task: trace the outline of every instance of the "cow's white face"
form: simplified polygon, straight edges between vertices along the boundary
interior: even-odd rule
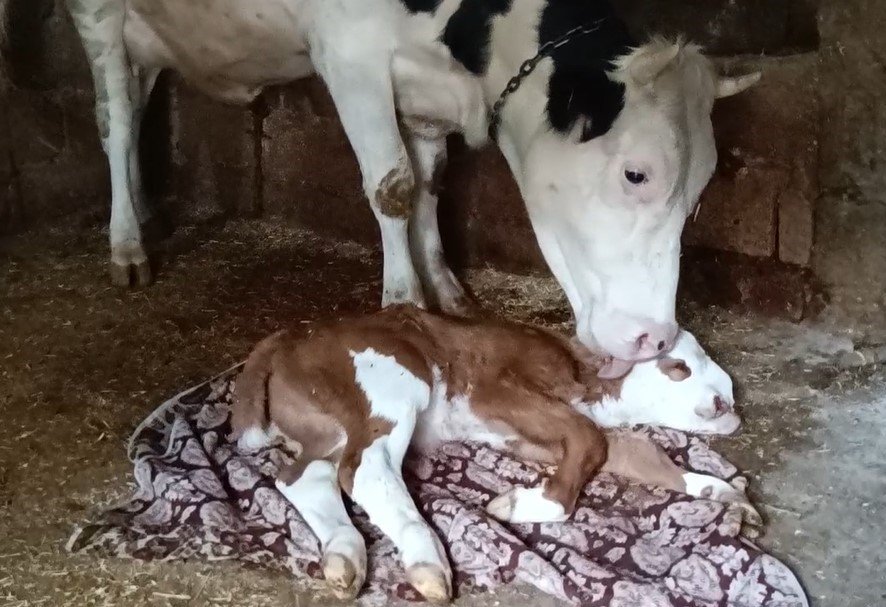
[[[636,365],[625,378],[622,386],[620,404],[632,413],[631,422],[659,425],[686,431],[714,434],[732,434],[740,425],[740,417],[735,413],[732,381],[726,372],[709,357],[689,332],[681,331],[671,352],[660,360],[644,362]]]
[[[694,47],[662,44],[624,59],[614,77],[625,83],[625,104],[609,132],[581,143],[578,132],[569,137],[541,128],[528,147],[522,165],[524,194],[533,226],[546,259],[567,294],[576,317],[578,338],[589,348],[614,357],[616,363],[603,374],[617,375],[630,369],[629,362],[646,360],[670,349],[676,336],[675,303],[679,271],[680,237],[683,225],[716,167],[716,153],[710,114],[720,84],[709,62]]]

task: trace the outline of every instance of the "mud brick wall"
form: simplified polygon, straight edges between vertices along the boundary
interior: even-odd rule
[[[806,310],[814,227],[814,204],[818,197],[819,77],[817,6],[810,0],[623,0],[615,2],[639,37],[647,32],[682,33],[722,58],[725,69],[763,68],[765,78],[753,91],[717,103],[714,116],[720,160],[716,174],[683,238],[688,247],[684,284],[698,286],[713,299],[766,309],[798,319]],[[376,244],[378,231],[362,195],[357,167],[324,85],[315,79],[269,90],[250,108],[226,106],[191,90],[173,74],[161,79],[144,124],[142,152],[148,192],[180,221],[196,215],[263,214],[321,231],[335,237]],[[109,197],[106,166],[92,119],[90,79],[83,55],[61,3],[50,0],[12,0],[16,25],[0,111],[0,173],[0,230],[22,230],[42,219],[86,207],[105,213]],[[449,256],[456,266],[492,265],[518,271],[544,271],[544,265],[512,178],[498,150],[470,151],[454,137],[442,197],[442,227]],[[775,300],[766,285],[775,276],[790,286]]]

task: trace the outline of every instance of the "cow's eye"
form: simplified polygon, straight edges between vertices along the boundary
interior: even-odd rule
[[[647,177],[645,173],[640,171],[626,170],[624,172],[625,179],[632,184],[637,185],[641,184],[647,181]]]

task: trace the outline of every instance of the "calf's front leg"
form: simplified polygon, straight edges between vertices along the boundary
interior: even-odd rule
[[[675,464],[660,447],[644,436],[633,432],[607,432],[609,447],[608,459],[600,471],[609,472],[648,484],[660,486],[696,497],[735,504],[741,508],[746,524],[756,527],[763,525],[762,518],[743,491],[716,477],[687,471]]]

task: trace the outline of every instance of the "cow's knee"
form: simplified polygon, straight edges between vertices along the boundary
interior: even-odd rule
[[[403,219],[408,219],[411,215],[416,194],[416,180],[409,159],[402,156],[396,167],[390,170],[380,181],[374,193],[373,202],[380,213],[387,217]]]

